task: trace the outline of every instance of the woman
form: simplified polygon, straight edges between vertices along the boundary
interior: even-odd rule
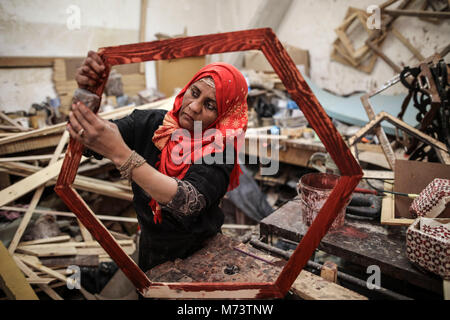
[[[204,240],[220,232],[224,218],[218,204],[225,193],[238,185],[241,172],[237,159],[238,151],[247,126],[247,84],[241,73],[233,66],[223,63],[214,63],[201,69],[176,97],[172,111],[157,110],[135,111],[125,118],[111,122],[101,119],[81,103],[72,106],[67,127],[71,137],[81,142],[89,149],[111,160],[119,170],[122,176],[132,182],[133,200],[141,232],[139,250],[139,266],[144,272],[166,261],[186,257],[201,247]],[[76,80],[80,88],[95,87],[105,76],[105,65],[95,52],[90,51],[81,68],[77,71]]]

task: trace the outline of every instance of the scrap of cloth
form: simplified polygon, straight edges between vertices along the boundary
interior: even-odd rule
[[[156,169],[167,176],[182,179],[186,174],[191,164],[195,163],[214,153],[219,153],[224,151],[226,145],[232,144],[234,166],[230,176],[228,190],[232,190],[239,185],[239,177],[242,172],[238,162],[238,153],[243,144],[248,121],[248,111],[247,100],[248,90],[247,83],[241,72],[232,65],[220,62],[207,65],[196,73],[189,83],[182,89],[175,99],[173,109],[166,114],[161,125],[154,134],[152,140],[155,145],[161,152],[160,159],[156,164]],[[215,83],[218,118],[199,135],[195,132],[186,133],[179,125],[178,115],[182,105],[182,101],[185,93],[194,82],[207,77],[211,77]],[[160,223],[162,218],[160,205],[153,198],[149,203],[154,215],[154,221]],[[175,133],[178,138],[173,139]]]

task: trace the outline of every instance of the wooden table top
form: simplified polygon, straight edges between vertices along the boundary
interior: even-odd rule
[[[361,266],[378,265],[382,273],[395,279],[402,280],[414,285],[437,293],[442,295],[442,279],[438,276],[420,271],[406,258],[406,227],[400,226],[382,226],[379,221],[374,221],[346,218],[344,226],[336,231],[329,231],[322,240],[318,248],[323,251],[334,255]],[[301,214],[300,201],[297,197],[269,215],[260,222],[260,230],[261,236],[275,236],[297,242],[301,240],[308,228],[302,221]]]

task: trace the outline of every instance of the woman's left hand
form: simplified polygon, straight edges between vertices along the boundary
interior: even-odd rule
[[[69,121],[67,128],[71,137],[82,143],[88,148],[109,159],[117,166],[119,166],[124,163],[131,153],[131,151],[124,141],[118,129],[117,125],[109,121],[103,119],[94,113],[82,103],[78,102],[72,106],[72,110],[69,115]]]

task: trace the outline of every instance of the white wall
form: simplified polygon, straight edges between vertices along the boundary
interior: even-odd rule
[[[384,0],[295,0],[277,33],[280,40],[309,51],[311,60],[311,78],[319,86],[340,94],[346,94],[356,91],[369,91],[380,86],[395,75],[394,71],[382,60],[378,59],[374,69],[370,75],[363,73],[334,61],[330,59],[332,44],[336,38],[334,29],[341,25],[349,6],[365,10],[370,5],[378,5],[386,1]],[[411,17],[399,17],[394,23],[394,27],[402,33],[425,58],[431,55],[437,50],[441,49],[450,42],[450,23],[448,19],[440,25],[436,25]],[[382,46],[382,51],[399,66],[416,65],[418,61],[408,49],[394,37],[390,34]],[[392,94],[406,91],[400,84],[385,92]],[[450,61],[448,55],[445,61]]]
[[[0,56],[85,56],[88,50],[96,50],[100,47],[138,42],[139,38],[140,0],[0,0]],[[330,60],[332,42],[337,38],[333,30],[341,24],[349,5],[365,10],[370,4],[380,4],[385,0],[294,0],[279,28],[276,32],[281,41],[310,51],[312,80],[320,86],[340,94],[345,94],[359,90],[366,91],[379,86],[395,74],[380,58],[372,74],[368,75]],[[183,33],[185,26],[189,36],[241,30],[248,28],[259,6],[263,5],[266,0],[148,0],[146,34],[146,41],[155,40],[154,34],[158,32],[174,35]],[[41,102],[48,96],[55,97],[51,81],[51,70],[44,68],[31,70],[23,69],[15,74],[13,70],[0,69],[0,110],[8,111],[19,110],[28,110],[32,102]],[[405,37],[426,57],[450,41],[450,24],[448,20],[439,26],[408,17],[400,17],[395,24]],[[411,53],[397,40],[390,37],[384,42],[383,51],[399,65],[410,65],[418,62]],[[80,9],[80,30],[70,30],[67,26],[67,22],[74,14],[67,11],[73,4]],[[232,61],[232,54],[213,55],[212,60]],[[147,64],[148,76],[148,86],[154,86],[151,64]],[[389,93],[396,93],[404,91],[401,85],[393,88]],[[32,91],[26,90],[25,86],[39,88]],[[278,0],[271,0],[275,7]]]
[[[116,0],[112,1],[100,0],[1,0],[0,5],[0,56],[84,56],[88,50],[97,50],[99,47],[137,42],[138,37],[140,10],[140,0]],[[72,29],[68,24],[74,17],[74,13],[70,12],[71,6],[79,7],[80,29]]]
[[[85,56],[89,50],[96,50],[100,47],[138,42],[139,35],[140,0],[122,0],[118,1],[92,0],[0,0],[0,56],[25,56],[56,57]],[[34,68],[32,69],[0,69],[0,110],[7,112],[18,110],[28,111],[32,103],[44,102],[47,96],[53,98],[57,96],[52,83],[52,68]],[[74,17],[74,11],[71,11],[71,6],[79,7],[80,29],[73,29],[70,23]]]

